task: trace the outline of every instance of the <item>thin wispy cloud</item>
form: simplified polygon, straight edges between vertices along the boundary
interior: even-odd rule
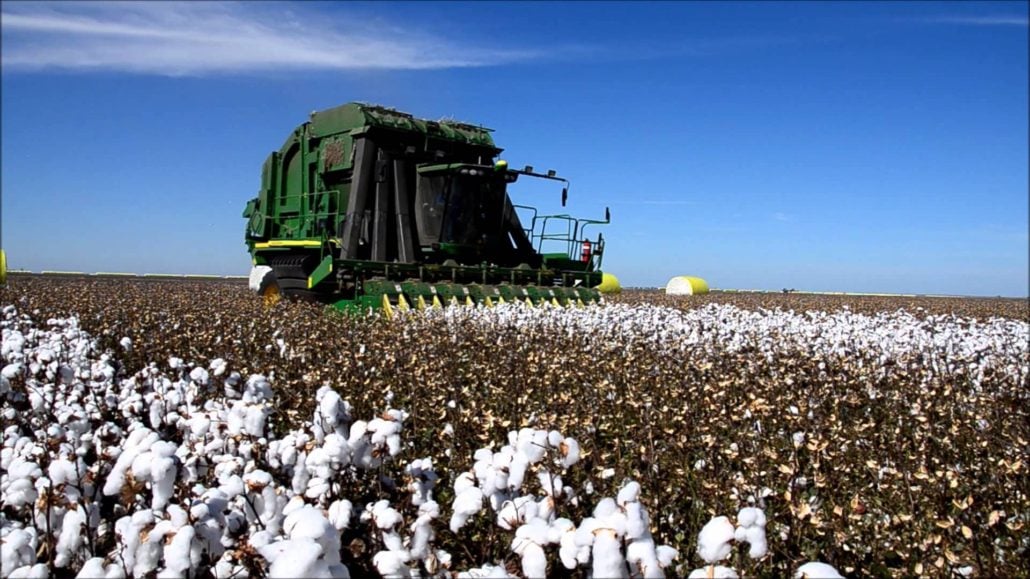
[[[944,24],[951,24],[973,26],[998,26],[1025,27],[1030,26],[1030,20],[1027,16],[1011,15],[983,15],[981,16],[942,16],[928,19],[929,22]]]
[[[346,20],[318,4],[179,2],[64,2],[60,3],[8,2],[2,3],[3,68],[14,71],[60,69],[75,71],[112,71],[173,76],[287,70],[429,69],[487,66],[540,57],[537,51],[470,46],[458,42],[385,25],[373,26],[365,19],[353,18]]]

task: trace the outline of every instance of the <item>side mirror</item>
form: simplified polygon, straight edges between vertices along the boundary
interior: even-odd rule
[[[562,191],[562,195],[561,202],[562,207],[565,207],[567,202],[568,196],[568,188],[564,187]]]
[[[607,206],[606,208],[605,217],[606,222],[610,222],[610,210]]]

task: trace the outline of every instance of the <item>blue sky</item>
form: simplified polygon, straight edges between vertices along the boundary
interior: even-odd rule
[[[588,218],[612,211],[605,266],[627,286],[661,286],[673,275],[701,275],[714,287],[1028,296],[1028,6],[1027,2],[627,3],[172,3],[2,2],[2,242],[12,269],[244,274],[249,270],[240,211],[258,189],[261,163],[310,112],[355,100],[379,103],[427,118],[450,117],[491,127],[510,165],[555,169],[572,181],[568,211]],[[510,191],[517,202],[559,212],[559,189],[520,183]]]

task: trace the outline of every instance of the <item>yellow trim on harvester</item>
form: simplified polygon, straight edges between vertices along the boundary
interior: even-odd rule
[[[267,242],[258,242],[253,245],[257,249],[262,249],[274,247],[319,247],[323,244],[321,240],[271,240]]]

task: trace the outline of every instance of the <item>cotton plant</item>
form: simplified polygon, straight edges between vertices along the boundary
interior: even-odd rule
[[[740,509],[736,517],[736,526],[727,516],[716,516],[709,520],[698,533],[696,554],[705,562],[707,566],[690,571],[689,577],[717,577],[734,578],[738,576],[735,570],[719,563],[730,557],[735,544],[748,544],[748,557],[754,560],[761,559],[768,554],[768,546],[765,528],[767,520],[763,509],[749,506]]]
[[[19,420],[4,429],[0,483],[3,493],[3,568],[13,576],[48,574],[55,568],[77,569],[82,576],[183,576],[205,564],[218,577],[242,576],[256,569],[274,576],[314,575],[344,577],[349,573],[340,559],[340,534],[352,524],[352,505],[327,485],[346,473],[376,469],[399,453],[404,411],[390,409],[368,421],[353,421],[348,404],[327,386],[318,391],[319,407],[313,420],[278,440],[266,427],[273,397],[270,379],[259,374],[244,379],[217,359],[205,368],[172,356],[164,367],[152,362],[133,376],[118,377],[117,362],[107,353],[98,353],[95,340],[79,329],[77,320],[49,320],[44,331],[9,305],[2,310],[4,401],[28,405],[28,413],[14,414],[5,406],[5,419]],[[440,569],[451,560],[448,554],[432,548],[432,521],[439,513],[431,493],[437,476],[428,457],[407,465],[414,501],[422,505],[411,526],[410,552]],[[112,504],[114,518],[101,520],[100,503]],[[110,545],[110,551],[96,552],[96,545]],[[40,564],[37,553],[44,553],[49,563]]]
[[[559,562],[569,570],[587,566],[596,577],[663,577],[665,569],[678,554],[669,546],[656,546],[650,533],[648,513],[639,501],[640,485],[632,480],[623,486],[616,498],[602,498],[591,515],[578,523],[562,516],[564,504],[578,505],[581,499],[570,486],[564,484],[562,476],[578,462],[580,454],[578,442],[558,432],[525,428],[509,433],[508,443],[496,452],[484,447],[475,453],[473,469],[456,477],[453,485],[454,495],[450,525],[452,531],[457,532],[487,504],[494,513],[496,526],[513,533],[510,550],[519,556],[523,575],[530,577],[546,576],[548,567],[548,552],[557,551]],[[499,570],[495,567],[482,567],[466,572],[468,576],[486,576]]]

